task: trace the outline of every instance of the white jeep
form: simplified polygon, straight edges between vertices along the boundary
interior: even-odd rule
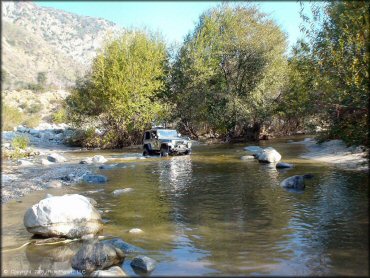
[[[189,138],[183,138],[176,130],[160,128],[153,128],[153,129],[145,131],[143,138],[143,155],[145,156],[157,154],[161,156],[188,154],[192,153],[191,152],[191,142]]]

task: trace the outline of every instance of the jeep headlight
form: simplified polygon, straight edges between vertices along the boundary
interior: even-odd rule
[[[191,142],[187,142],[187,147],[190,148],[191,148]]]

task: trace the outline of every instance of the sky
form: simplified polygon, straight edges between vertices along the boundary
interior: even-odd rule
[[[43,1],[41,2],[35,1],[36,4],[46,7],[51,7],[78,14],[106,19],[113,22],[122,27],[128,28],[133,27],[146,27],[153,31],[160,31],[168,43],[182,43],[185,35],[193,29],[201,13],[210,8],[219,5],[220,1],[199,1],[195,2],[189,1],[168,2],[164,1],[142,1],[133,2],[119,1],[103,1],[99,2],[93,1],[65,1]],[[263,12],[268,13],[287,34],[289,47],[293,46],[300,36],[299,27],[301,20],[299,15],[300,5],[298,1],[257,1],[253,3],[260,7]]]

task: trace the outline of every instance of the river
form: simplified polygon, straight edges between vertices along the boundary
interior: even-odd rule
[[[95,199],[98,203],[97,208],[103,211],[104,234],[117,236],[134,245],[143,248],[142,254],[154,259],[159,263],[151,275],[180,275],[184,276],[198,275],[307,275],[311,276],[326,275],[368,275],[368,195],[368,176],[366,172],[340,170],[329,165],[298,158],[305,150],[304,146],[297,144],[287,144],[285,138],[260,142],[260,146],[272,146],[280,152],[284,161],[296,165],[292,170],[277,170],[269,165],[259,163],[255,160],[244,161],[239,158],[247,153],[242,148],[248,144],[226,144],[194,146],[192,155],[166,158],[153,158],[141,160],[119,160],[129,155],[134,155],[139,150],[123,150],[94,152],[121,163],[118,168],[96,171],[107,176],[109,180],[105,185],[89,185],[83,183],[67,187],[34,192],[16,201],[11,201],[2,205],[2,248],[14,248],[30,240],[30,235],[23,226],[23,216],[26,210],[49,193],[55,195],[78,193]],[[79,246],[79,242],[65,246],[28,246],[20,250],[2,253],[2,275],[48,275],[65,274],[71,272],[70,259]],[[292,175],[312,173],[315,177],[307,183],[304,193],[289,192],[278,186],[282,180]],[[121,266],[129,276],[137,276],[129,264],[134,255],[130,253]],[[111,194],[114,189],[130,187],[133,191],[116,197]],[[126,231],[132,228],[140,228],[145,232],[141,234],[131,234]],[[71,154],[72,157],[83,158],[92,154],[85,152]]]

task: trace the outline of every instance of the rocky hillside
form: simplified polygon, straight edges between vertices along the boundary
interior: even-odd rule
[[[5,88],[23,87],[28,84],[37,83],[37,77],[40,72],[46,72],[46,83],[58,87],[65,87],[70,85],[89,68],[92,60],[106,39],[120,34],[125,31],[113,23],[103,19],[81,16],[51,8],[41,7],[31,2],[2,2],[2,37],[3,59],[2,68]]]

